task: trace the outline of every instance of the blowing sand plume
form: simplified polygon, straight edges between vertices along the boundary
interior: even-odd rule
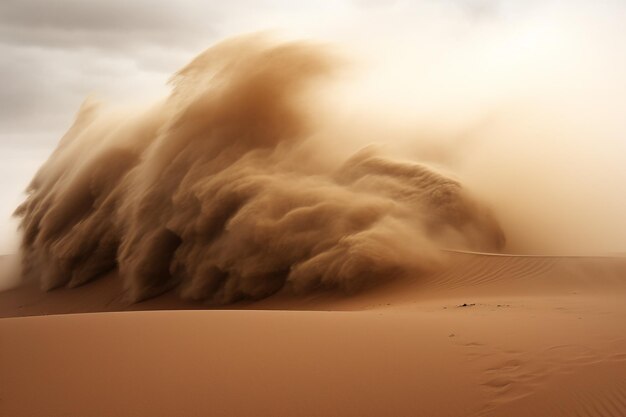
[[[338,64],[323,47],[301,42],[280,43],[253,36],[223,42],[201,54],[171,78],[172,94],[149,109],[131,116],[92,102],[85,103],[72,126],[29,186],[27,199],[16,212],[21,221],[24,274],[40,276],[43,289],[81,285],[118,267],[131,301],[143,300],[177,286],[183,297],[220,303],[265,297],[286,286],[300,293],[319,288],[334,288],[350,293],[368,284],[384,281],[404,272],[429,268],[436,262],[440,245],[479,250],[496,250],[504,244],[504,236],[490,212],[467,193],[460,183],[419,162],[393,160],[366,147],[336,166],[326,160],[333,147],[315,140],[325,124],[311,91],[331,76]],[[348,139],[339,134],[329,142],[338,144]]]

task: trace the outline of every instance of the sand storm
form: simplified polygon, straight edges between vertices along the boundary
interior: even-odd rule
[[[120,112],[92,102],[84,103],[73,125],[29,186],[27,200],[16,210],[21,221],[24,274],[39,275],[43,289],[80,285],[118,267],[131,301],[146,299],[175,287],[186,298],[222,303],[269,296],[285,286],[300,293],[324,287],[353,293],[365,285],[387,280],[407,271],[417,272],[435,266],[440,246],[479,250],[497,250],[504,245],[504,236],[491,212],[469,195],[460,182],[419,161],[392,159],[370,148],[361,149],[345,160],[329,164],[330,144],[350,141],[348,130],[319,142],[325,124],[310,93],[331,77],[339,64],[324,47],[302,42],[273,42],[261,37],[251,36],[222,42],[200,55],[171,78],[172,94],[146,111]]]
[[[622,255],[625,235],[624,92],[623,4],[613,0],[597,2],[563,1],[344,2],[275,4],[277,20],[266,19],[260,3],[228,2],[237,24],[194,1],[81,3],[30,1],[0,3],[0,27],[14,40],[15,54],[8,51],[1,114],[25,104],[22,123],[34,130],[48,125],[39,119],[74,111],[91,87],[113,99],[85,101],[70,128],[43,166],[29,135],[11,135],[8,155],[0,179],[4,195],[23,187],[20,177],[30,166],[41,166],[17,212],[22,242],[21,256],[0,256],[0,414],[14,416],[337,416],[507,416],[626,416],[626,259]],[[214,45],[164,82],[206,39],[258,30],[258,26],[303,29],[283,36],[320,41],[290,41],[264,35],[242,36]],[[104,27],[112,26],[122,42],[106,46]],[[58,50],[64,33],[73,44],[73,53]],[[198,34],[191,23],[206,26],[207,20],[217,24]],[[45,134],[58,139],[57,128],[45,127]],[[157,36],[153,43],[143,44],[142,36]],[[307,22],[329,29],[306,29]],[[16,280],[20,261],[24,280]]]

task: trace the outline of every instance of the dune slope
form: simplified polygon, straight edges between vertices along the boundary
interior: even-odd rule
[[[418,278],[401,280],[348,298],[323,293],[296,299],[281,293],[260,302],[234,305],[239,310],[165,311],[59,315],[0,319],[0,414],[15,416],[250,416],[619,416],[626,415],[626,277],[626,260],[617,258],[533,257],[466,255],[456,254],[445,270]],[[129,308],[110,300],[119,297],[114,276],[82,287],[47,293],[34,300],[28,285],[0,294],[3,316],[71,312],[104,311]],[[186,308],[174,296],[165,296],[133,309]],[[19,297],[29,298],[18,309]]]

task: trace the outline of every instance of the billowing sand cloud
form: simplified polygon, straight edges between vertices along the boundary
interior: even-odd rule
[[[339,165],[328,161],[333,149],[327,144],[348,139],[340,137],[318,141],[324,118],[316,117],[319,104],[308,94],[334,72],[335,62],[321,47],[305,43],[275,43],[254,36],[227,41],[207,50],[173,77],[171,96],[144,112],[117,111],[89,102],[83,106],[75,122],[29,187],[27,200],[16,210],[21,219],[24,273],[40,277],[44,289],[82,284],[118,267],[131,300],[142,300],[177,286],[184,297],[221,303],[268,296],[286,285],[298,292],[319,288],[334,288],[351,292],[367,284],[388,279],[404,271],[425,269],[437,259],[437,247],[448,246],[492,250],[502,247],[505,238],[491,214],[464,191],[460,183],[419,162],[392,160],[366,147]]]

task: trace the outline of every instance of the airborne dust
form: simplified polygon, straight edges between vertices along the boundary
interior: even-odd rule
[[[383,150],[362,146],[345,158],[335,156],[334,149],[352,143],[353,130],[326,127],[324,101],[316,96],[342,66],[327,47],[304,42],[279,42],[255,35],[222,42],[198,56],[171,79],[172,92],[166,99],[145,110],[125,111],[89,101],[83,105],[74,123],[30,185],[26,201],[16,211],[21,218],[23,274],[38,276],[44,289],[84,284],[118,267],[130,300],[138,301],[174,288],[187,298],[222,303],[265,297],[283,288],[300,293],[321,288],[335,288],[349,293],[407,272],[418,273],[437,264],[440,247],[493,251],[504,246],[504,235],[490,211],[470,194],[457,179],[424,162],[389,157]]]

